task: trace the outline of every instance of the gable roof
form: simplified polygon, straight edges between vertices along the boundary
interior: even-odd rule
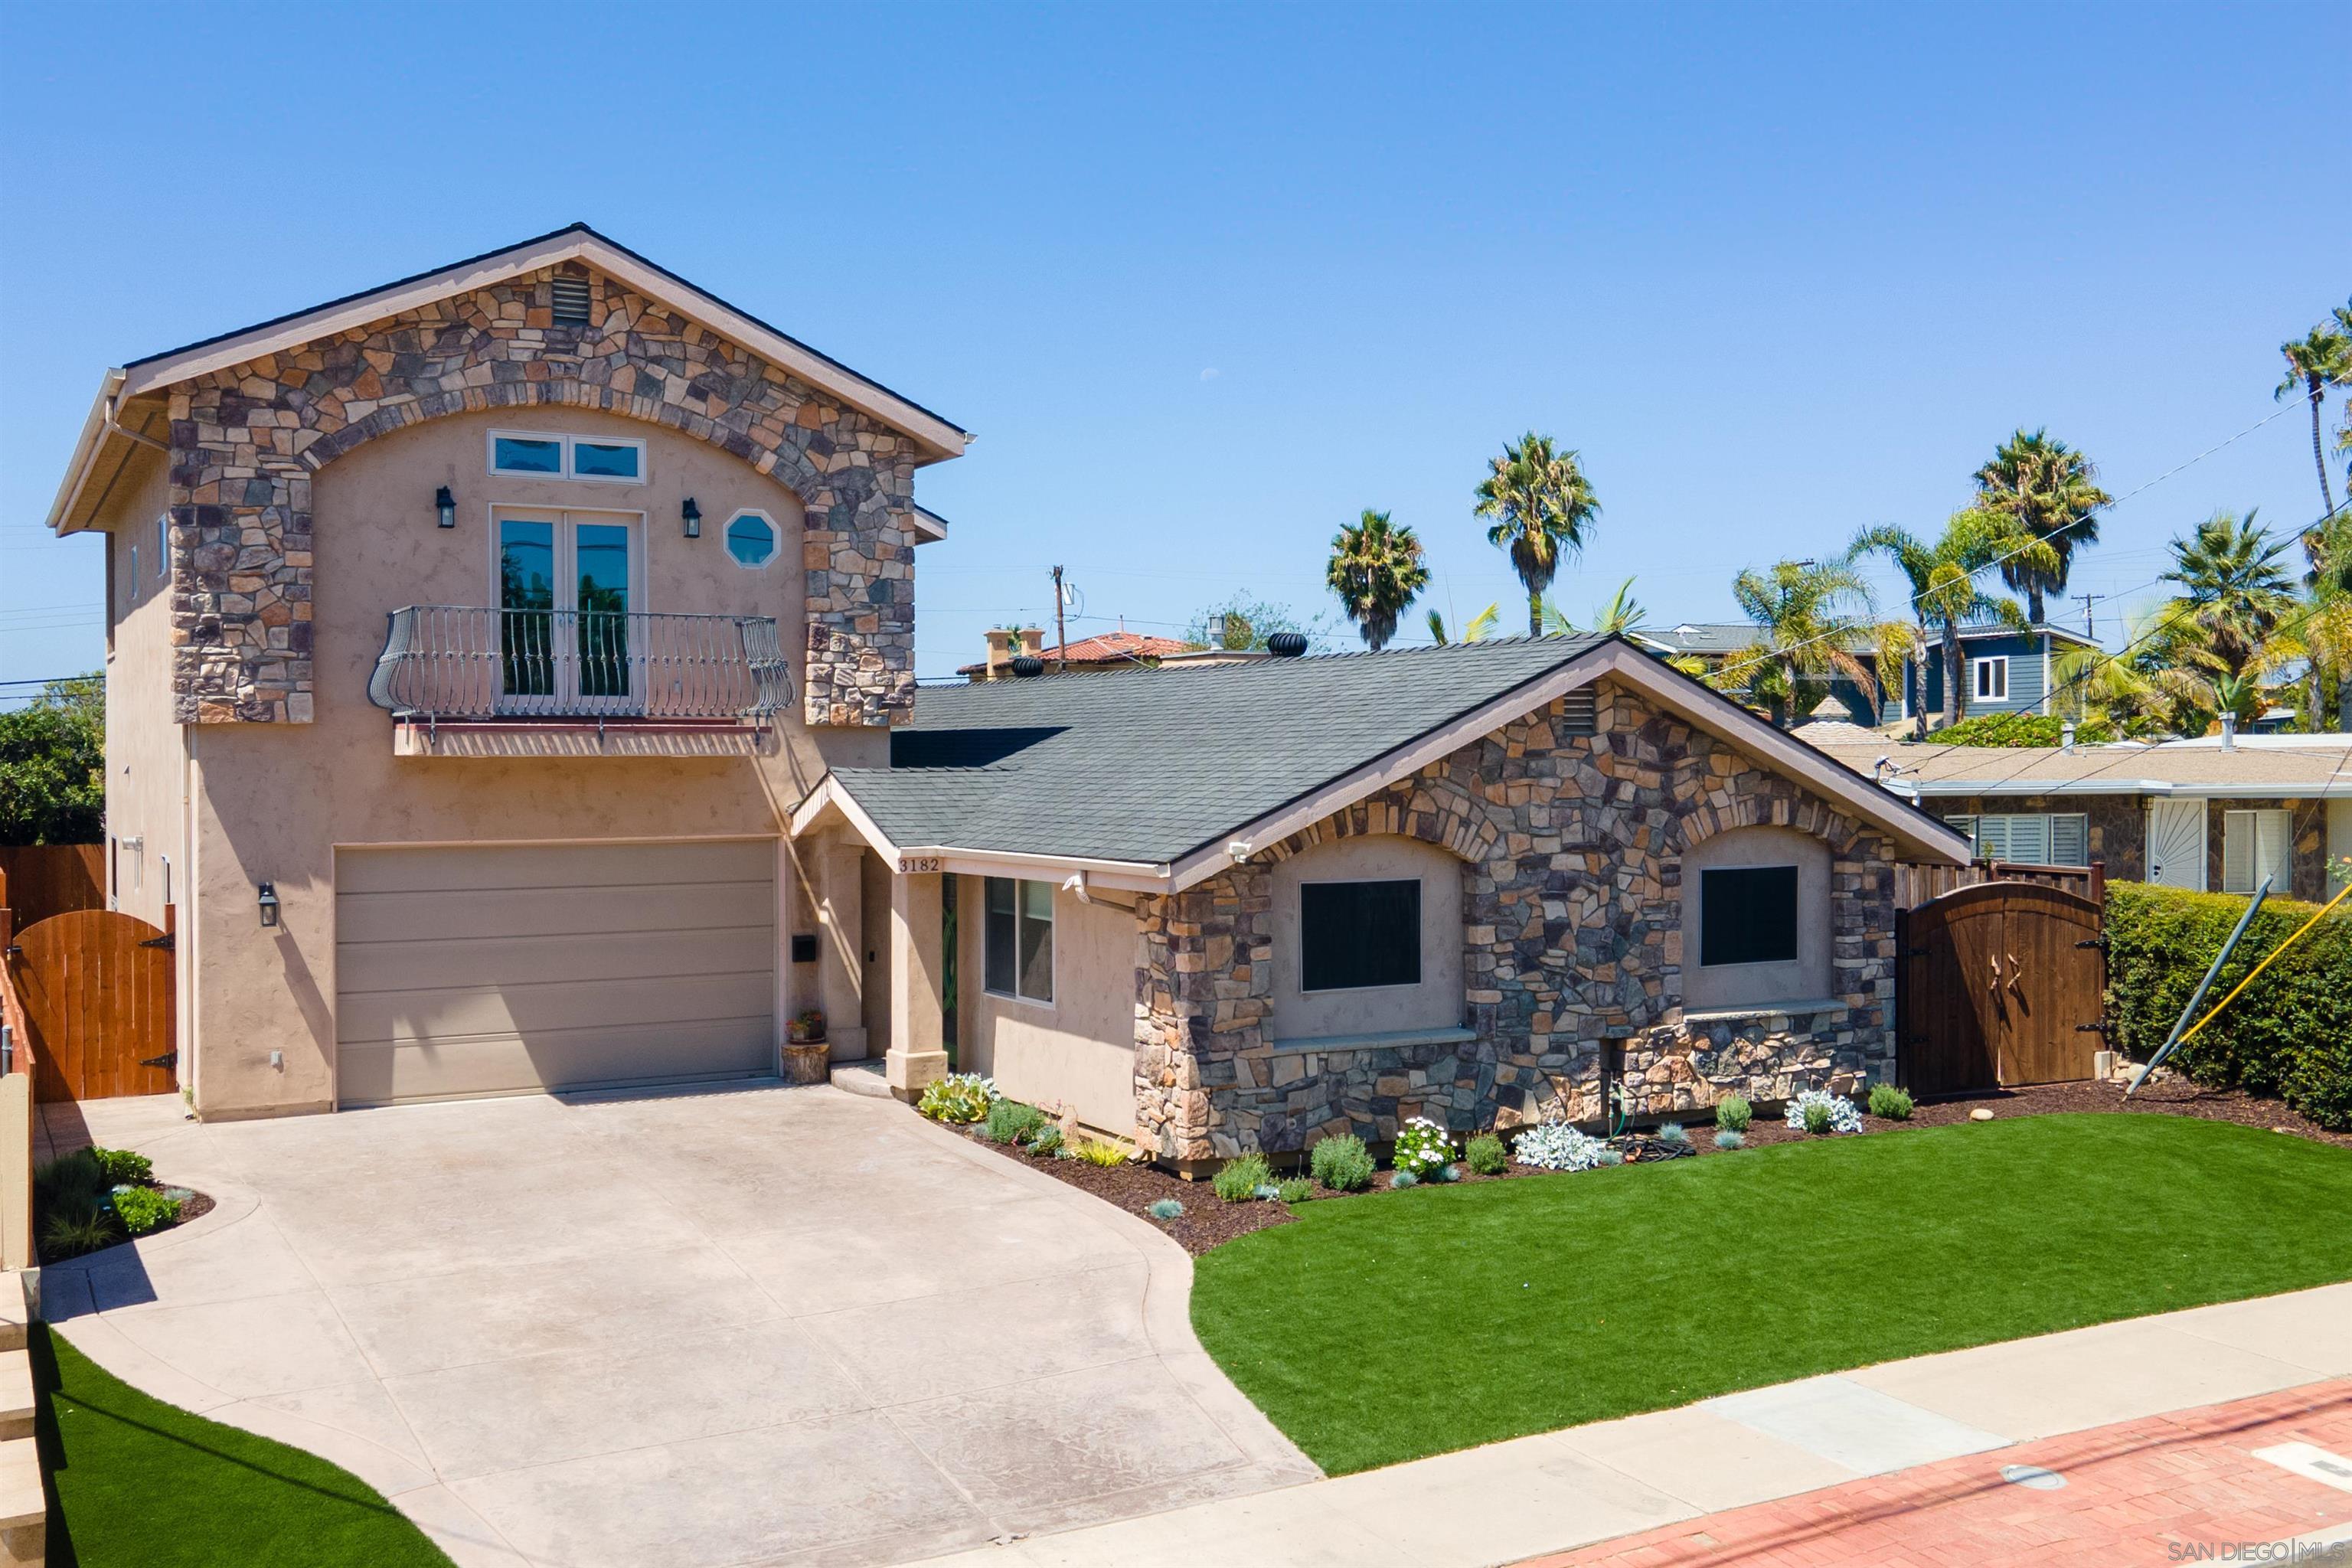
[[[1198,645],[1175,639],[1117,629],[1044,649],[1039,657],[1050,664],[1061,659],[1078,664],[1131,666],[1140,662],[1198,650]],[[987,666],[983,661],[959,667],[957,673],[967,675],[985,673]]]
[[[1927,816],[1616,637],[1519,638],[1180,670],[1139,670],[1114,681],[1074,676],[924,689],[912,724],[893,733],[891,768],[835,770],[793,814],[797,835],[836,808],[886,857],[939,858],[950,869],[1024,863],[1100,871],[1110,885],[1181,889],[1223,868],[1235,847],[1272,843],[1605,674],[1618,679],[1930,858],[1966,859],[1967,842]]]
[[[960,456],[974,436],[947,419],[706,290],[580,222],[561,229],[266,321],[135,360],[107,373],[49,514],[48,526],[56,530],[102,447],[129,441],[156,445],[149,434],[126,431],[115,422],[121,405],[192,378],[349,331],[421,306],[575,259],[650,299],[660,301],[796,377],[915,439],[924,463]]]

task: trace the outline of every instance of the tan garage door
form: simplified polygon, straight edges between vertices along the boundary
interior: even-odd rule
[[[338,1100],[351,1106],[524,1091],[760,1075],[776,1070],[774,842],[771,839],[682,843],[544,845],[339,850],[337,858]]]

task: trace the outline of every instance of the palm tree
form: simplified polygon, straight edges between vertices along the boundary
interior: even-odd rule
[[[2064,592],[2074,551],[2097,542],[2097,525],[2093,513],[2113,499],[2095,484],[2095,469],[2086,457],[2040,429],[2029,434],[2019,428],[1974,475],[1979,507],[2006,513],[2026,537],[2048,545],[2053,554],[2044,558],[2020,553],[2000,563],[2005,584],[2026,595],[2029,625],[2044,623],[2044,595]]]
[[[2335,511],[2323,437],[2322,404],[2327,386],[2352,383],[2352,305],[2335,313],[2336,324],[2325,323],[2313,327],[2305,338],[2283,342],[2279,349],[2288,369],[2274,392],[2274,400],[2299,394],[2307,398],[2311,417],[2314,457],[2323,491],[2323,517]]]
[[[1345,614],[1358,625],[1363,639],[1371,651],[1380,651],[1395,633],[1400,616],[1428,582],[1429,574],[1423,563],[1423,547],[1410,526],[1392,525],[1389,513],[1365,509],[1358,524],[1344,527],[1333,537],[1326,583],[1339,598]]]
[[[1601,506],[1574,450],[1556,451],[1551,438],[1529,432],[1490,461],[1491,472],[1476,488],[1476,514],[1493,520],[1486,535],[1490,543],[1507,552],[1514,569],[1528,592],[1529,636],[1543,635],[1541,595],[1554,578],[1563,559],[1580,552]]]
[[[1989,567],[2021,563],[2045,573],[2056,565],[2054,545],[2025,536],[2009,512],[1972,508],[1951,516],[1932,545],[1896,525],[1884,524],[1862,531],[1846,553],[1848,563],[1874,554],[1888,557],[1907,580],[1918,645],[1924,649],[1931,626],[1938,635],[1944,663],[1944,710],[1946,726],[1958,722],[1962,713],[1960,631],[1963,626],[1990,621],[2023,626],[2026,618],[2011,600],[1982,592],[1977,580]],[[1923,656],[1913,661],[1911,701],[1916,734],[1923,739],[1928,730]]]
[[[1735,600],[1758,627],[1757,641],[1727,659],[1715,674],[1716,682],[1733,689],[1744,684],[1752,700],[1763,700],[1775,724],[1785,727],[1791,716],[1807,714],[1826,696],[1822,678],[1839,673],[1865,683],[1871,671],[1848,646],[1865,631],[1867,623],[1847,606],[1869,607],[1871,595],[1865,582],[1845,563],[1819,563],[1782,561],[1764,574],[1744,569],[1732,584]]]
[[[1490,637],[1498,621],[1498,605],[1491,604],[1470,619],[1465,628],[1460,640],[1465,643],[1481,642]],[[1442,613],[1433,607],[1427,613],[1426,624],[1434,644],[1446,646],[1450,641]]]
[[[2160,579],[2180,585],[2189,620],[2203,634],[2206,649],[2223,674],[2233,680],[2244,679],[2265,663],[2270,637],[2294,603],[2293,576],[2279,560],[2290,547],[2287,541],[2273,541],[2256,523],[2257,511],[2251,509],[2243,520],[2221,510],[2197,526],[2191,534],[2170,542],[2175,564]]]
[[[1638,629],[1646,620],[1646,609],[1631,593],[1633,578],[1629,576],[1619,586],[1609,601],[1595,607],[1591,629],[1594,634],[1603,636],[1624,636]]]

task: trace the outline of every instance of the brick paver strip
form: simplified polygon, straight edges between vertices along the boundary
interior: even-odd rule
[[[2257,1449],[2297,1440],[2352,1457],[2352,1380],[2332,1380],[2283,1392],[2029,1442],[1697,1519],[1526,1563],[1521,1568],[1677,1568],[1691,1564],[1737,1564],[1743,1568],[1934,1568],[2029,1562],[2065,1568],[2231,1559],[2187,1555],[2181,1547],[2280,1541],[2352,1521],[2352,1496],[2253,1457]],[[2009,1465],[2036,1465],[2064,1477],[2063,1489],[2042,1490],[2006,1482],[2000,1470]]]

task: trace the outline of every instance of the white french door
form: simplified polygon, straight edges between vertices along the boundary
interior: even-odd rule
[[[2206,889],[2207,864],[2206,807],[2203,799],[2178,800],[2158,798],[2150,802],[2147,840],[2147,880],[2156,884],[2200,891]]]
[[[501,710],[518,712],[594,712],[628,710],[641,700],[632,615],[640,610],[638,584],[642,582],[642,518],[638,514],[499,507],[493,513]]]

